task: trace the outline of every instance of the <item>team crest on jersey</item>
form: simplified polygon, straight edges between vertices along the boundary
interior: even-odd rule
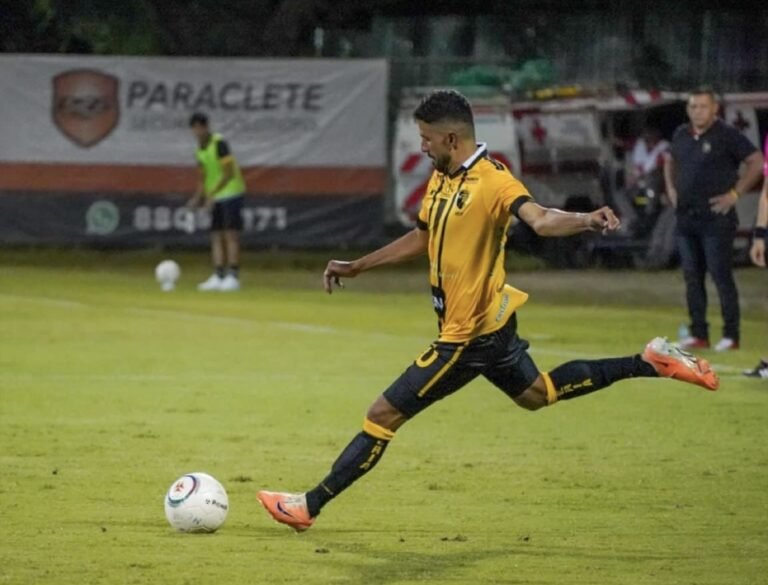
[[[457,195],[456,202],[457,214],[462,214],[466,209],[471,199],[471,195],[469,191],[465,190],[461,190]]]

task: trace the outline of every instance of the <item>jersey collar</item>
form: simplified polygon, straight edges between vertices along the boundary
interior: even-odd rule
[[[692,137],[696,140],[698,140],[702,137],[707,134],[711,131],[717,126],[721,123],[721,119],[717,118],[710,127],[706,129],[703,133],[698,133],[693,126],[693,124],[689,124],[689,132]]]
[[[452,179],[455,178],[471,169],[477,162],[479,160],[487,156],[488,153],[487,148],[487,143],[478,143],[475,152],[463,162],[459,168],[448,176]]]

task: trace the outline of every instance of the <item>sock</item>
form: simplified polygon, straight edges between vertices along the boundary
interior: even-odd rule
[[[239,265],[230,265],[229,268],[229,274],[235,277],[235,278],[239,278]]]
[[[215,270],[215,274],[220,278],[224,278],[225,274],[225,270],[223,266],[216,265]]]
[[[366,419],[363,426],[363,431],[356,435],[342,452],[334,463],[328,476],[319,484],[306,494],[308,510],[311,517],[315,517],[325,505],[369,471],[374,468],[382,456],[394,433]]]
[[[551,404],[558,400],[565,400],[582,396],[609,386],[619,380],[636,377],[658,377],[652,365],[642,359],[640,354],[628,357],[593,360],[577,360],[563,364],[544,376],[547,386],[548,402]]]

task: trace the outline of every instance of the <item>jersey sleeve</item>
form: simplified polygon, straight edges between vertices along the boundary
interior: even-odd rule
[[[669,147],[666,152],[668,157],[673,159],[678,158],[679,154],[680,142],[683,137],[685,132],[689,132],[688,124],[683,124],[678,126],[673,134],[673,136]]]
[[[516,178],[510,172],[504,172],[498,181],[496,187],[487,193],[492,199],[486,202],[487,207],[493,216],[498,217],[504,214],[514,214],[516,217],[521,206],[525,203],[533,200],[533,199],[526,187]]]
[[[217,144],[217,157],[220,159],[224,159],[232,155],[229,146],[227,142],[223,140],[219,140]]]
[[[428,223],[429,219],[429,209],[433,197],[431,194],[434,189],[434,183],[436,175],[434,172],[428,182],[421,202],[421,206],[416,221],[416,226],[420,229],[426,231],[429,227]]]
[[[754,144],[744,135],[736,129],[734,128],[731,134],[731,139],[729,142],[729,148],[731,156],[733,157],[735,161],[740,162],[747,158],[757,150]]]

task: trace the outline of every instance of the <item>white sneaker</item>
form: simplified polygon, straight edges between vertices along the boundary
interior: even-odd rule
[[[744,370],[743,374],[748,377],[760,378],[764,379],[768,379],[768,360],[762,359],[758,362],[757,366],[752,369]]]
[[[733,339],[724,337],[714,346],[714,350],[718,352],[723,352],[731,350],[739,350],[739,344]]]
[[[232,274],[228,274],[225,278],[221,280],[218,290],[222,292],[229,292],[236,291],[240,290],[240,283],[238,278]]]
[[[203,292],[210,291],[217,291],[222,290],[221,287],[224,280],[214,273],[207,280],[203,282],[198,285],[198,290]]]

